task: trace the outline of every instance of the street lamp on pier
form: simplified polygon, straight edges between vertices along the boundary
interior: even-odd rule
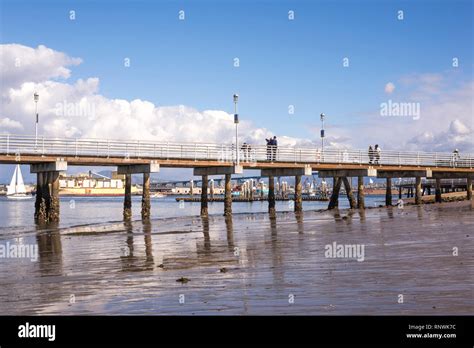
[[[35,126],[35,148],[37,147],[38,129],[39,116],[38,111],[38,107],[39,95],[36,91],[34,94],[35,110],[36,119]]]
[[[321,130],[320,134],[321,138],[321,149],[322,155],[324,152],[324,136],[325,138],[324,124],[325,114],[323,113],[320,114],[321,124]]]
[[[239,94],[235,94],[233,95],[234,107],[234,123],[236,127],[236,138],[235,142],[236,146],[236,164],[238,167],[240,163],[239,154],[238,133],[238,125],[239,121],[238,114],[237,105],[239,96],[237,95]]]

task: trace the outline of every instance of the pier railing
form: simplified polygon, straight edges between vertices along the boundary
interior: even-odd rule
[[[148,158],[160,160],[174,159],[201,160],[207,160],[223,162],[236,162],[235,145],[231,144],[161,142],[144,141],[60,138],[40,137],[4,134],[0,136],[0,154],[11,156],[34,155],[118,158]],[[375,153],[371,159],[367,150],[357,150],[324,149],[312,147],[269,147],[265,145],[240,145],[239,150],[239,158],[242,163],[272,162],[313,163],[364,164],[399,165],[441,167],[457,167],[472,168],[474,161],[474,156],[470,154],[455,155],[451,153],[383,150],[378,157]]]

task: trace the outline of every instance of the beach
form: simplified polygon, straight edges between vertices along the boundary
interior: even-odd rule
[[[190,315],[469,315],[474,311],[473,286],[474,247],[473,242],[474,210],[469,201],[459,202],[386,208],[376,207],[360,211],[347,209],[306,211],[300,216],[290,212],[277,213],[274,219],[265,213],[238,213],[229,219],[217,214],[204,218],[194,216],[154,219],[148,222],[137,221],[82,224],[78,226],[16,229],[1,229],[0,243],[37,245],[39,253],[37,260],[4,257],[0,263],[0,312],[9,315],[51,314],[68,315],[109,314]],[[332,246],[357,246],[363,254],[343,255],[327,252]]]

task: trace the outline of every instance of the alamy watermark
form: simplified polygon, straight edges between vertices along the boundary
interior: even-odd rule
[[[55,104],[55,112],[56,116],[67,117],[83,117],[91,119],[95,118],[96,114],[95,109],[95,104],[91,103],[86,100],[79,102],[69,102],[66,100],[61,101],[63,102]]]
[[[325,247],[325,258],[355,258],[359,262],[364,261],[365,257],[365,244],[337,244],[335,241],[331,244],[327,244]]]
[[[0,258],[22,258],[29,259],[33,262],[36,262],[38,258],[38,244],[20,244],[7,242],[4,244],[0,244]]]
[[[383,117],[412,117],[414,121],[420,119],[421,107],[419,102],[395,102],[390,99],[388,101],[380,104],[380,115]]]

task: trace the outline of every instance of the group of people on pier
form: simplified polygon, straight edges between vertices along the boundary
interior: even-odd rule
[[[271,161],[275,161],[277,156],[277,147],[278,145],[277,138],[275,135],[273,138],[271,137],[267,139],[265,139],[267,144],[267,160]]]
[[[368,150],[369,164],[379,164],[380,160],[381,153],[381,149],[377,143],[372,149],[372,145],[370,145]]]

